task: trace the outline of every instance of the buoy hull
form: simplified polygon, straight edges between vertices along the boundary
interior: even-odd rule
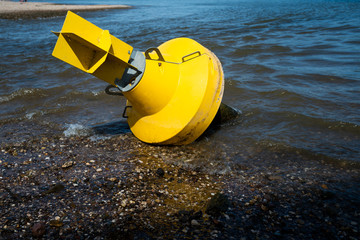
[[[146,68],[143,78],[136,88],[124,94],[128,100],[126,113],[128,117],[128,122],[131,130],[137,138],[145,142],[155,144],[167,144],[178,145],[189,144],[198,138],[207,128],[214,118],[219,108],[222,99],[224,88],[224,77],[221,64],[217,57],[210,51],[192,39],[184,38],[178,38],[166,42],[158,47],[165,61],[146,59]],[[156,106],[156,110],[150,109],[152,105]],[[160,90],[156,88],[163,84]],[[154,96],[153,100],[148,96]],[[151,84],[153,80],[156,84]],[[141,95],[145,95],[144,99]],[[136,95],[135,99],[132,97]]]

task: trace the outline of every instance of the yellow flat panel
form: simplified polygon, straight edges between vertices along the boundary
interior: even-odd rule
[[[59,37],[53,51],[53,56],[101,79],[113,85],[116,78],[122,79],[121,78],[125,70],[129,66],[128,62],[130,58],[133,48],[129,45],[111,35],[108,30],[103,30],[91,23],[70,11],[69,10],[60,33],[54,33]]]

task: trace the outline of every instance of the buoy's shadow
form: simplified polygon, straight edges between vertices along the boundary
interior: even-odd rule
[[[236,120],[241,116],[242,112],[239,110],[229,106],[223,103],[221,103],[220,107],[214,119],[210,125],[205,131],[196,141],[200,141],[205,138],[209,137],[221,129],[221,127],[225,126],[228,124],[232,124],[236,123]]]
[[[112,122],[94,126],[92,128],[95,134],[100,135],[116,135],[123,134],[131,132],[127,122],[123,120],[121,121]]]

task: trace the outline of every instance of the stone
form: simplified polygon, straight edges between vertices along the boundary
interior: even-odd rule
[[[295,221],[299,224],[304,225],[305,223],[302,219],[298,219]]]
[[[268,209],[268,207],[266,205],[262,204],[261,203],[261,208],[263,211],[267,211]]]
[[[48,194],[62,192],[60,191],[64,190],[65,186],[63,184],[57,183],[59,184],[56,184],[51,187],[47,190],[42,193],[44,195]]]
[[[206,213],[213,216],[219,216],[221,213],[226,212],[229,206],[229,202],[228,197],[224,194],[220,193],[216,193],[209,201],[207,204],[205,212]]]
[[[60,220],[51,220],[50,222],[50,226],[55,227],[62,227],[63,226],[63,222]]]
[[[192,209],[192,211],[180,210],[177,214],[179,221],[179,222],[183,223],[187,223],[191,222],[193,211]]]
[[[195,212],[193,215],[193,218],[196,219],[200,219],[204,216],[203,215],[202,211],[197,211],[199,212]]]
[[[268,179],[271,181],[278,181],[282,180],[282,177],[277,175],[272,175],[268,176]]]
[[[158,168],[156,171],[156,175],[159,177],[163,177],[165,175],[165,171],[161,168]]]
[[[200,224],[197,220],[193,219],[192,221],[191,219],[191,225],[194,226],[199,226]]]
[[[67,161],[69,162],[65,162],[62,166],[62,168],[65,168],[63,169],[68,168],[74,165],[74,162],[72,161]]]
[[[37,222],[39,223],[35,223],[32,227],[31,232],[32,230],[32,236],[37,238],[38,237],[42,237],[44,235],[46,228],[45,223],[43,222]]]

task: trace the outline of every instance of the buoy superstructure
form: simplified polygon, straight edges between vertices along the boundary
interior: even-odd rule
[[[103,30],[72,12],[68,11],[64,24],[60,32],[54,32],[58,37],[53,53],[53,56],[97,77],[107,82],[112,86],[119,89],[127,100],[123,115],[127,119],[130,129],[137,138],[144,142],[152,144],[181,145],[190,143],[197,139],[208,127],[214,118],[221,104],[224,88],[224,76],[221,64],[215,54],[194,40],[187,38],[176,38],[168,41],[155,48],[150,48],[144,52],[139,51],[110,34],[108,30]]]

